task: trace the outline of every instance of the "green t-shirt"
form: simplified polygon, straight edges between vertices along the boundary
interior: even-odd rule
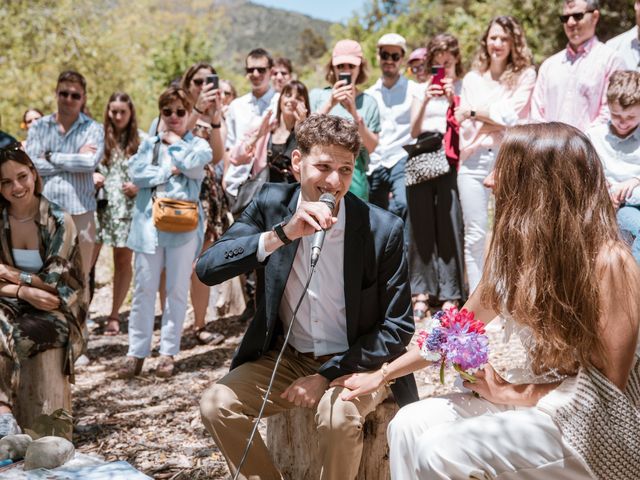
[[[356,98],[356,108],[360,116],[363,118],[365,126],[373,133],[380,133],[380,126],[379,110],[377,103],[373,97],[365,93],[359,93]],[[350,191],[362,199],[368,201],[369,186],[366,174],[369,160],[369,154],[363,145],[356,160],[355,169],[351,184]],[[310,92],[310,104],[312,112],[316,112],[320,107],[328,102],[332,93],[332,87],[327,87],[323,89],[315,89]],[[342,105],[338,104],[329,113],[349,120],[353,120],[352,116]]]

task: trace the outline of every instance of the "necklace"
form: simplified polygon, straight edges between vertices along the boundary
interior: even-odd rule
[[[11,214],[9,214],[9,216],[19,223],[27,223],[34,220],[35,216],[25,218],[21,219]]]

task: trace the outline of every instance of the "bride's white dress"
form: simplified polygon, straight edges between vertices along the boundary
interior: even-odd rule
[[[565,394],[548,395],[533,408],[522,408],[494,404],[465,392],[427,399],[403,407],[389,425],[388,438],[390,449],[391,475],[393,480],[426,479],[536,479],[583,480],[592,478],[586,466],[564,440],[558,427],[552,419],[553,413],[568,400]],[[509,382],[518,384],[562,382],[561,392],[571,391],[576,377],[567,378],[552,371],[539,376],[532,373],[528,356],[521,367],[510,369],[505,376]],[[510,319],[505,319],[505,336],[518,335],[526,351],[530,349],[533,336],[528,329],[520,326]]]

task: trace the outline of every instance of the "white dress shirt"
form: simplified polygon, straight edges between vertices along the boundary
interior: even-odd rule
[[[631,29],[609,40],[606,44],[608,46],[617,52],[623,59],[628,70],[640,70],[640,44],[638,26],[636,26]]]
[[[226,149],[230,149],[238,142],[244,140],[247,133],[258,128],[263,116],[268,109],[272,110],[274,117],[276,113],[279,95],[272,87],[265,94],[258,98],[251,92],[236,99],[230,104],[225,120],[227,127]],[[226,190],[235,197],[238,193],[238,188],[249,176],[252,167],[252,163],[241,165],[230,164],[224,176],[226,184]]]
[[[370,174],[379,167],[391,168],[399,161],[409,155],[402,147],[415,141],[410,134],[411,107],[414,96],[419,95],[422,90],[418,84],[401,75],[394,85],[390,88],[385,87],[381,79],[364,92],[376,99],[379,109],[381,130],[377,147],[371,154],[367,173]]]
[[[344,292],[344,253],[345,217],[344,198],[339,202],[338,221],[326,234],[321,254],[307,292],[302,302],[288,343],[299,352],[312,353],[317,356],[343,352],[349,349],[346,319],[346,306]],[[303,292],[310,270],[310,260],[313,235],[301,238],[296,253],[280,305],[279,314],[284,324],[285,333],[293,317],[293,312]],[[264,233],[260,236],[257,255],[258,261],[264,261],[270,254],[264,250]]]

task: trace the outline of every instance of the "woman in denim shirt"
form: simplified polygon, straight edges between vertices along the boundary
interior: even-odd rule
[[[155,296],[158,289],[162,270],[166,268],[166,299],[162,317],[160,350],[161,358],[155,373],[160,376],[171,376],[173,372],[173,356],[179,352],[182,328],[186,311],[191,265],[203,241],[204,227],[204,216],[198,199],[204,174],[204,167],[211,161],[212,152],[208,143],[201,138],[193,136],[188,129],[189,112],[193,109],[188,96],[182,88],[170,87],[159,97],[159,106],[162,119],[160,134],[146,139],[129,162],[129,173],[134,184],[140,188],[136,201],[127,246],[135,252],[135,268],[133,300],[129,321],[129,350],[126,364],[119,373],[121,377],[131,377],[140,373],[144,359],[150,354],[155,308]],[[152,212],[154,192],[156,197],[164,197],[179,200],[198,202],[199,216],[198,226],[192,231],[180,233],[159,232],[154,225]],[[154,152],[157,142],[162,142],[154,162]]]

